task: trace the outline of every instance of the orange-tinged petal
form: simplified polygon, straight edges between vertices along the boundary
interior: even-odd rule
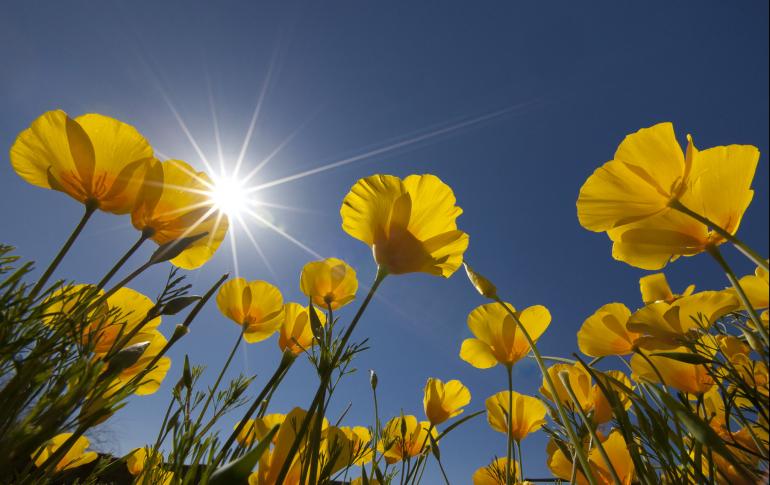
[[[518,462],[513,460],[509,470],[508,460],[505,456],[494,459],[488,466],[479,468],[475,471],[472,477],[473,485],[506,485],[506,476],[509,475],[515,479],[519,474],[518,469]]]
[[[631,400],[618,384],[604,375],[624,384],[628,389],[632,388],[631,380],[622,372],[615,370],[611,370],[603,373],[600,378],[605,387],[610,391],[614,391],[625,409],[631,408]],[[608,398],[597,383],[592,386],[593,416],[594,423],[601,424],[611,421],[613,415],[612,408]]]
[[[354,299],[358,288],[358,283],[355,270],[341,259],[335,258],[327,258],[323,260],[309,262],[303,267],[300,279],[300,290],[311,299],[319,312],[329,309],[336,310],[349,303]]]
[[[629,485],[634,482],[635,472],[632,459],[628,450],[628,446],[619,430],[614,430],[607,437],[602,444],[612,467],[623,485]],[[598,447],[594,447],[589,453],[588,458],[595,476],[600,484],[611,484],[615,483],[612,474]]]
[[[296,355],[310,348],[314,343],[314,337],[312,328],[310,322],[309,309],[296,303],[291,302],[284,305],[284,319],[281,328],[278,342],[279,348],[283,351],[289,350]],[[316,313],[322,325],[326,323],[326,316],[324,312],[316,310]]]
[[[280,329],[284,316],[283,298],[279,290],[269,283],[259,280],[248,282],[242,278],[237,278],[228,281],[221,286],[217,296],[217,305],[221,313],[243,327],[243,338],[250,343],[255,343],[266,339]]]
[[[584,322],[577,334],[578,346],[583,354],[593,357],[616,355],[627,355],[633,351],[633,343],[640,334],[627,330],[626,324],[631,313],[627,307],[620,303],[611,303],[601,307]]]
[[[651,355],[659,351],[666,352],[691,353],[686,347],[660,348],[645,345],[642,350],[655,367],[654,369],[645,358],[637,354],[632,357],[630,364],[633,371],[632,377],[636,380],[657,383],[661,383],[660,375],[665,385],[673,387],[683,392],[698,395],[702,394],[710,389],[714,383],[705,366],[687,363],[661,356]]]
[[[578,403],[583,410],[587,412],[593,408],[592,381],[590,374],[582,367],[578,365],[566,364],[555,364],[546,370],[553,384],[559,400],[570,408],[574,409],[574,404],[559,375],[562,372],[566,372],[568,376],[568,381],[577,399]],[[555,402],[555,400],[545,383],[545,378],[539,391],[548,399]]]
[[[449,419],[462,413],[463,407],[470,403],[471,397],[470,391],[458,380],[451,380],[445,383],[438,379],[433,378],[429,378],[424,389],[424,398],[423,400],[425,415],[434,426],[440,424]]]
[[[544,403],[537,398],[520,394],[516,392],[502,391],[492,396],[486,400],[487,417],[489,425],[496,431],[507,434],[508,430],[507,424],[510,415],[510,426],[512,438],[516,441],[521,441],[529,434],[539,429],[546,423],[545,416],[547,412],[547,408]],[[509,408],[509,398],[512,402]]]
[[[472,338],[463,341],[460,353],[460,358],[477,368],[481,369],[485,369],[493,367],[499,363],[493,354],[488,344],[478,339]]]

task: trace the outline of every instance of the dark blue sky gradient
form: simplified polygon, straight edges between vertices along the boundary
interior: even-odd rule
[[[464,213],[458,225],[472,236],[466,259],[497,284],[502,295],[519,308],[544,303],[554,319],[540,343],[545,355],[568,355],[576,350],[575,334],[584,318],[606,302],[617,301],[639,307],[638,279],[646,273],[611,259],[608,238],[580,228],[574,206],[580,185],[597,166],[610,159],[624,135],[661,121],[673,121],[681,141],[689,131],[700,148],[729,143],[756,144],[762,154],[754,185],[756,193],[739,235],[765,255],[768,248],[768,2],[383,2],[341,1],[319,2],[16,2],[4,3],[0,17],[0,146],[9,149],[16,135],[44,111],[61,107],[72,115],[96,111],[135,125],[162,154],[204,167],[164,100],[167,95],[210,160],[216,159],[209,89],[218,113],[227,164],[236,159],[258,95],[272,62],[272,77],[244,166],[253,166],[296,130],[296,136],[257,177],[259,184],[397,143],[507,108],[507,113],[331,170],[265,190],[259,199],[297,207],[303,211],[270,210],[275,223],[322,255],[342,257],[356,268],[364,287],[376,271],[368,248],[341,231],[338,208],[355,180],[374,173],[435,173],[453,188]],[[467,411],[482,409],[486,397],[505,388],[504,369],[478,370],[458,359],[460,342],[470,336],[465,317],[481,301],[460,272],[448,280],[418,274],[388,278],[355,335],[372,346],[355,361],[360,371],[346,380],[333,403],[332,420],[353,400],[345,424],[370,425],[373,417],[366,369],[377,369],[382,416],[388,418],[402,411],[422,417],[422,388],[427,377],[458,378],[469,386],[474,398]],[[172,350],[173,369],[158,394],[137,399],[102,427],[99,447],[121,454],[153,440],[185,353],[208,368],[206,378],[212,381],[238,334],[238,327],[220,315],[212,303],[193,325],[191,334]],[[19,255],[45,266],[81,215],[81,207],[63,194],[30,186],[14,174],[7,160],[0,167],[3,220],[0,241],[17,246]],[[82,282],[95,282],[137,237],[128,218],[98,214],[56,275]],[[251,227],[276,274],[272,275],[242,232],[236,238],[241,276],[267,280],[279,286],[287,301],[304,301],[297,286],[300,269],[312,257],[260,224]],[[490,430],[481,416],[446,438],[441,451],[454,483],[469,483],[472,471],[505,452],[505,436]],[[727,282],[706,255],[676,261],[666,271],[675,292],[694,282],[700,289],[723,288]],[[288,412],[293,405],[307,406],[316,381],[304,361],[293,369],[270,407],[273,412]],[[245,347],[231,371],[256,373],[259,387],[276,366],[279,356],[275,338]],[[234,265],[227,242],[208,265],[189,276],[198,294]],[[543,432],[524,440],[525,470],[529,476],[546,476]],[[530,361],[515,366],[514,389],[532,395],[540,385],[539,372]],[[154,298],[165,275],[165,267],[145,274],[131,286]],[[731,248],[724,253],[742,274],[754,268]],[[431,462],[425,483],[438,483],[437,468]],[[149,244],[128,266],[135,267],[153,250]],[[176,320],[168,319],[160,328],[169,336]],[[354,305],[339,313],[350,319]]]

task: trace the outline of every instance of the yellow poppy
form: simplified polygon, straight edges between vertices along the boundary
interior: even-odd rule
[[[18,175],[30,184],[63,192],[84,204],[93,204],[101,210],[117,214],[128,213],[133,209],[147,163],[153,157],[153,151],[146,139],[131,126],[112,118],[97,114],[88,114],[72,119],[64,111],[56,110],[44,113],[19,135],[10,151],[11,164]]]
[[[508,472],[508,460],[505,456],[494,459],[488,466],[479,468],[475,471],[472,477],[472,481],[473,485],[506,485],[506,475]],[[512,477],[518,476],[518,462],[514,460],[510,469],[510,473]]]
[[[126,287],[122,287],[106,299],[101,315],[97,318],[92,318],[83,331],[83,341],[91,343],[96,354],[105,354],[111,350],[118,340],[127,336],[141,326],[138,332],[125,343],[124,347],[132,345],[140,342],[152,340],[155,330],[161,323],[161,317],[155,317],[144,322],[149,312],[154,306],[153,301],[145,295]]]
[[[259,461],[258,471],[249,477],[249,485],[272,485],[276,484],[278,476],[282,467],[288,458],[288,453],[293,444],[302,422],[308,413],[304,410],[298,407],[291,410],[285,417],[279,428],[274,440],[274,447],[272,452],[263,454]],[[288,473],[283,481],[283,485],[299,485],[302,465],[302,456],[304,452],[304,440],[303,445],[293,459]],[[329,426],[324,418],[322,430]]]
[[[148,332],[142,332],[142,335],[136,339],[141,338],[150,343],[137,361],[132,365],[120,372],[117,377],[113,379],[106,394],[111,395],[120,390],[133,379],[138,375],[146,370],[151,361],[157,356],[167,343],[166,339],[161,333],[156,330],[152,330]],[[163,356],[154,364],[153,368],[143,375],[139,385],[135,392],[136,395],[149,395],[155,393],[159,388],[171,365],[171,358]]]
[[[493,430],[506,434],[508,433],[507,421],[510,415],[510,426],[512,439],[520,442],[529,434],[539,429],[546,423],[545,416],[548,409],[542,401],[534,397],[520,394],[516,392],[502,391],[488,398],[485,402],[488,422]],[[513,403],[509,411],[509,398]]]
[[[469,314],[467,321],[469,328],[476,338],[465,339],[461,345],[460,357],[475,367],[482,369],[490,368],[499,363],[510,367],[530,352],[530,346],[511,315],[499,303],[489,303],[478,307]],[[550,324],[551,316],[548,310],[543,306],[539,305],[531,306],[520,312],[516,311],[511,304],[506,303],[526,329],[532,340],[536,342]]]
[[[679,298],[691,295],[695,289],[695,285],[690,285],[684,290],[682,294],[674,294],[671,289],[667,281],[665,274],[661,273],[656,273],[640,278],[640,290],[642,295],[642,299],[645,305],[656,302],[661,301],[672,303]]]
[[[411,415],[394,417],[385,424],[381,438],[378,442],[378,450],[384,454],[385,459],[388,464],[393,464],[410,457],[416,456],[429,448],[431,443],[428,434],[431,424],[426,421],[419,422],[416,417]],[[438,436],[434,426],[430,432],[435,440]]]
[[[232,320],[243,328],[243,338],[250,343],[259,342],[268,338],[280,329],[284,315],[283,297],[276,287],[264,281],[259,280],[248,282],[243,278],[236,278],[228,281],[221,286],[217,296],[217,305],[221,313]]]
[[[249,419],[236,437],[236,440],[242,445],[249,446],[255,442],[263,439],[274,426],[282,424],[285,419],[285,415],[281,414],[272,414],[259,418],[253,419]],[[233,429],[237,429],[239,422],[234,425]],[[273,443],[277,437],[274,435]]]
[[[563,403],[570,408],[574,410],[574,404],[567,390],[559,376],[562,371],[568,373],[568,381],[574,393],[581,408],[586,412],[590,411],[593,407],[593,400],[592,379],[590,374],[580,365],[564,364],[560,363],[552,366],[546,370],[554,385],[559,401]],[[543,383],[540,389],[541,395],[554,402],[554,398],[548,389],[544,378]]]
[[[452,189],[434,175],[410,175],[403,180],[392,175],[374,175],[358,181],[344,199],[340,212],[342,217],[342,227],[348,234],[372,247],[375,261],[388,273],[397,274],[423,272],[439,276],[448,277],[456,271],[462,262],[462,256],[468,245],[468,235],[457,229],[456,220],[463,210],[455,205],[456,201]]]
[[[615,383],[612,379],[620,382],[630,389],[632,388],[631,380],[622,372],[615,370],[610,370],[603,373],[600,373],[598,379],[602,380],[603,385],[610,390],[614,391],[622,406],[626,409],[631,408],[631,401],[629,397],[618,384]],[[591,391],[593,412],[591,417],[595,423],[600,424],[609,422],[613,417],[613,413],[611,405],[608,398],[602,390],[599,384],[594,384]]]
[[[633,371],[632,378],[638,382],[643,381],[655,383],[661,383],[661,376],[665,385],[670,386],[683,392],[698,395],[702,394],[710,389],[714,383],[708,372],[706,366],[699,364],[691,364],[663,356],[656,356],[655,353],[662,352],[693,354],[687,347],[658,346],[654,341],[640,345],[640,350],[645,353],[650,362],[641,355],[636,354],[631,358],[630,365]]]
[[[91,442],[84,436],[79,436],[74,443],[55,466],[56,472],[78,467],[85,464],[92,462],[98,458],[98,453],[91,451],[85,452]],[[55,453],[74,433],[61,433],[50,439],[40,448],[33,453],[31,457],[35,459],[35,465],[40,468],[54,452]]]
[[[85,307],[89,306],[99,297],[105,293],[101,290],[93,292],[95,286],[86,284],[65,285],[52,292],[43,302],[45,312],[41,320],[47,325],[52,325],[66,319],[68,315],[72,314],[74,310],[82,305]],[[96,319],[106,311],[105,305],[103,304],[89,312],[89,318]]]
[[[607,456],[622,485],[629,485],[633,483],[635,478],[635,471],[628,447],[620,431],[614,430],[606,437],[600,437]],[[570,457],[566,456],[552,439],[547,446],[547,465],[555,476],[564,480],[570,480],[574,466]],[[598,447],[593,447],[588,454],[589,465],[598,485],[610,485],[616,483]],[[589,483],[578,465],[576,475],[576,484],[585,485]]]
[[[672,204],[680,204],[708,219],[731,234],[737,232],[742,216],[754,196],[750,187],[759,157],[756,147],[745,145],[719,146],[699,152],[689,136],[687,151],[683,154],[670,123],[662,123],[628,136],[620,145],[614,159],[595,171],[582,187],[577,201],[578,217],[582,226],[596,232],[607,232],[613,243],[613,257],[636,267],[652,270],[661,269],[670,261],[682,255],[688,256],[700,253],[708,246],[721,244],[724,239],[690,216],[672,208]]]
[[[634,342],[640,335],[627,329],[626,325],[631,314],[630,310],[624,305],[620,303],[611,303],[601,307],[592,315],[586,319],[577,334],[578,345],[581,352],[592,357],[598,357],[614,355],[626,355],[632,353]]]
[[[314,305],[324,311],[330,307],[335,310],[351,302],[355,297],[358,287],[358,283],[355,270],[342,260],[335,258],[328,258],[323,260],[310,262],[304,266],[300,277],[300,290],[307,296],[312,299]]]
[[[371,461],[373,456],[372,450],[370,447],[371,439],[371,434],[368,428],[360,426],[354,427],[339,427],[339,430],[344,433],[350,443],[350,456],[352,461],[351,464],[358,465],[362,465]]]
[[[314,345],[314,337],[310,321],[308,308],[296,303],[291,302],[284,305],[284,319],[280,329],[278,344],[280,349],[283,351],[289,350],[296,355],[308,349]],[[326,317],[325,313],[317,310],[316,313],[322,325],[326,323]]]
[[[429,378],[424,389],[424,397],[423,401],[425,414],[428,419],[434,426],[442,423],[449,419],[463,413],[463,407],[470,403],[471,395],[467,387],[458,380],[450,380],[445,383],[438,379],[434,378]]]
[[[769,304],[769,297],[770,287],[768,281],[768,272],[760,267],[756,267],[754,275],[748,275],[740,278],[739,282],[747,296],[752,307],[758,310],[768,308]],[[735,291],[732,288],[726,291]]]
[[[170,260],[171,263],[184,269],[195,269],[201,266],[211,258],[225,237],[229,224],[227,216],[216,209],[210,197],[211,181],[205,173],[196,171],[187,163],[177,160],[169,160],[162,162],[151,160],[136,205],[131,214],[133,225],[137,230],[149,232],[151,239],[160,245],[185,237],[192,237],[206,233],[206,235],[191,243],[181,254]]]
[[[674,343],[689,332],[708,328],[720,318],[730,312],[739,309],[739,303],[735,295],[726,291],[704,291],[680,298],[670,304],[663,301],[652,303],[635,312],[628,320],[627,328],[632,331],[648,335],[662,342]]]

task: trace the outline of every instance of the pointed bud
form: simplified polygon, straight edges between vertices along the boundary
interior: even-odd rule
[[[378,383],[378,379],[377,375],[374,370],[370,369],[369,371],[371,388],[375,391]]]
[[[208,232],[204,232],[199,234],[174,240],[166,243],[159,246],[157,250],[153,253],[148,262],[150,264],[155,264],[173,259],[180,254],[196,241],[208,235]]]
[[[463,263],[468,277],[474,287],[481,295],[491,299],[497,299],[497,290],[494,284],[482,275],[474,271],[467,263]]]

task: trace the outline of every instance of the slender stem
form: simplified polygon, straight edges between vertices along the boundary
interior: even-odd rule
[[[77,225],[64,244],[60,249],[58,253],[33,288],[29,296],[31,300],[39,293],[52,275],[84,228],[91,217],[98,207],[97,201],[88,201],[85,205],[85,212]]]
[[[222,379],[243,339],[243,331],[242,329],[237,338],[236,342],[231,351],[215,382],[213,387],[211,389],[202,409],[194,426],[196,429],[200,424],[215,394]]]
[[[548,391],[553,398],[555,404],[560,418],[574,447],[576,455],[583,469],[586,478],[590,485],[596,485],[596,481],[584,450],[576,433],[568,419],[567,415],[559,398],[553,381],[548,373],[540,353],[528,332],[514,312],[498,296],[493,299],[498,302],[514,320],[518,328],[522,333],[527,341],[534,355],[542,374]]]
[[[560,372],[558,376],[566,390],[584,424],[591,434],[593,440],[597,445],[597,447],[613,479],[614,485],[621,485],[621,481],[610,459],[605,450],[601,441],[597,436],[595,428],[583,409],[569,382],[568,374],[565,372]]]
[[[767,259],[764,258],[736,237],[707,218],[693,211],[685,206],[679,200],[673,200],[668,204],[671,208],[687,215],[710,227],[721,236],[732,243],[737,249],[756,264],[766,270],[770,270]]]
[[[374,415],[375,419],[374,428],[374,439],[372,447],[372,456],[371,471],[370,476],[375,477],[375,470],[377,459],[377,446],[379,441],[379,437],[380,423],[379,418],[378,403],[376,391],[376,387],[372,386],[374,405]]]
[[[443,478],[446,485],[451,485],[443,466],[443,465],[438,455],[434,455],[436,459]]]
[[[379,267],[373,284],[346,331],[337,350],[332,358],[328,369],[322,378],[316,393],[291,447],[288,452],[287,457],[280,471],[276,481],[278,483],[282,483],[288,472],[294,457],[298,451],[300,443],[308,429],[311,419],[317,407],[321,404],[328,381],[331,377],[331,373],[338,364],[338,361],[341,356],[352,333],[375,293],[378,288],[387,275],[387,273],[383,268]]]
[[[145,229],[141,234],[139,239],[134,243],[118,261],[104,276],[97,285],[98,290],[99,289],[103,288],[115,274],[140,247],[145,241],[151,237],[154,231],[152,230]]]
[[[506,420],[507,448],[506,479],[506,485],[511,485],[514,479],[512,471],[513,459],[512,419],[512,394],[513,390],[512,379],[512,366],[506,364],[508,388],[508,407],[505,414]]]
[[[519,461],[518,469],[519,473],[519,481],[524,484],[524,473],[523,469],[524,463],[523,457],[522,455],[521,444],[520,440],[516,440],[515,442],[518,453]]]
[[[756,311],[753,307],[739,282],[735,274],[723,257],[717,246],[709,246],[707,250],[722,268],[730,282],[736,291],[741,302],[755,325],[756,329],[760,334],[766,345],[770,345],[770,337],[767,330],[762,323]]]

